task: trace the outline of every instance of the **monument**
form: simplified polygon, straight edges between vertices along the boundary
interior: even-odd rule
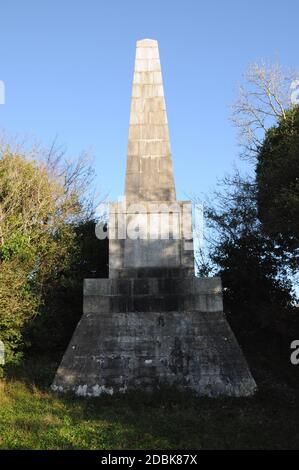
[[[103,393],[111,394],[133,389],[150,390],[166,385],[208,396],[228,395],[235,396],[249,396],[255,392],[256,385],[240,348],[223,312],[221,278],[197,278],[194,274],[191,203],[187,201],[177,201],[175,188],[168,126],[157,40],[145,39],[137,42],[130,117],[125,192],[124,199],[110,205],[109,218],[109,279],[84,279],[83,313],[55,376],[52,389],[60,392],[71,391],[83,396],[97,396]]]

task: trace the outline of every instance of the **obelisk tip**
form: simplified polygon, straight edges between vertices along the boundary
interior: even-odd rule
[[[156,47],[158,46],[158,42],[157,40],[145,38],[145,39],[138,40],[136,43],[136,47]]]

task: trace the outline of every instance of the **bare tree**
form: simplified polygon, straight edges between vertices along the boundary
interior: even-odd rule
[[[243,149],[241,156],[246,159],[254,160],[262,142],[265,132],[278,120],[282,120],[286,118],[286,110],[292,106],[291,99],[291,86],[295,79],[299,77],[299,73],[293,70],[285,69],[279,64],[269,65],[264,62],[251,64],[244,76],[244,83],[240,88],[239,98],[232,107],[232,120],[239,131],[240,144]]]

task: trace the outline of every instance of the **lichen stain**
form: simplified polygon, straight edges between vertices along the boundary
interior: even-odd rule
[[[106,387],[103,385],[101,386],[97,384],[92,387],[92,392],[90,392],[89,393],[87,384],[83,385],[79,385],[75,393],[76,393],[77,396],[92,396],[97,397],[103,394],[106,394],[113,395],[114,391],[112,387]]]
[[[181,373],[179,374],[188,375],[189,371],[189,356],[187,355],[185,356],[182,350],[182,347],[180,338],[176,337],[175,336],[174,342],[174,346],[170,354],[169,363],[169,367],[172,372],[176,374]]]
[[[164,327],[165,325],[165,321],[163,316],[161,315],[160,315],[157,320],[158,324],[158,326],[160,326]]]

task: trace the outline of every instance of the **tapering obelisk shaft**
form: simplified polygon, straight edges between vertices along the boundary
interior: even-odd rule
[[[157,40],[144,39],[137,42],[131,106],[129,133],[125,191],[125,195],[128,202],[147,201],[172,201],[176,200],[167,116],[166,111],[160,63],[158,45]]]

